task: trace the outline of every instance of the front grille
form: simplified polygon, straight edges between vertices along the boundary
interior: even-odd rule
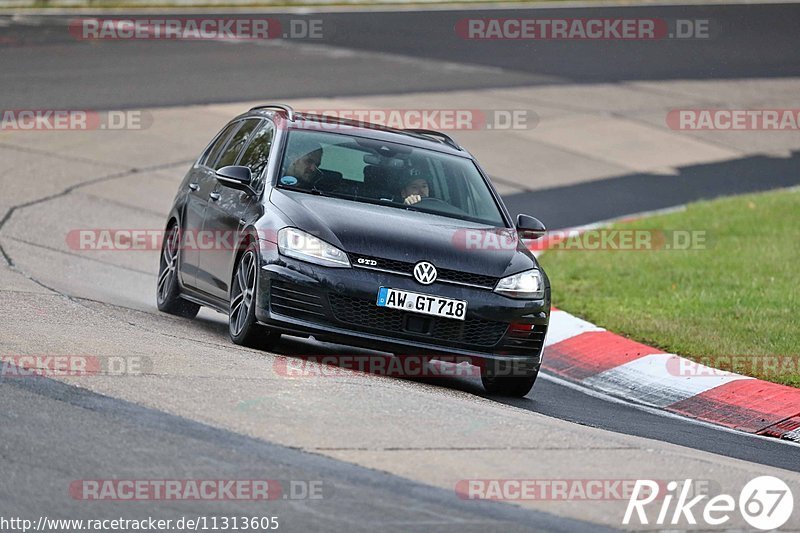
[[[486,288],[493,289],[499,278],[478,274],[476,274],[460,271],[444,269],[438,269],[438,279],[444,281],[461,284],[475,285]]]
[[[494,346],[500,341],[509,324],[479,319],[468,319],[464,321],[460,321],[451,319],[435,318],[432,336],[444,339],[457,338],[459,343],[480,346]]]
[[[364,268],[374,268],[391,271],[407,275],[413,275],[413,271],[414,263],[374,257],[364,256],[351,256],[351,264],[354,266]],[[369,262],[369,264],[362,264],[358,262],[358,258],[361,258]]]
[[[510,349],[527,353],[540,353],[544,345],[547,326],[541,325],[535,325],[531,328],[520,325],[512,325],[506,338],[503,344],[503,348]]]
[[[350,262],[354,267],[386,270],[409,276],[413,276],[413,270],[415,263],[383,258],[350,254]],[[488,289],[493,289],[499,279],[495,277],[449,269],[441,269],[437,267],[437,281],[465,285],[472,285]],[[369,262],[367,264],[357,262],[359,258]]]
[[[306,289],[300,285],[276,280],[272,280],[270,287],[270,301],[271,309],[278,313],[298,318],[321,317],[325,318],[324,305],[322,299],[319,295]]]
[[[401,331],[403,324],[403,311],[378,306],[366,301],[351,297],[337,294],[330,294],[329,299],[332,311],[336,319],[346,323],[360,325],[368,328],[393,331]]]
[[[379,307],[372,302],[338,294],[330,294],[329,299],[334,316],[341,322],[384,332],[390,332],[394,335],[408,335],[417,338],[424,334],[435,340],[453,344],[488,347],[496,345],[500,341],[509,324],[479,319],[467,319],[463,321],[438,317],[423,317],[431,321],[429,333],[403,332],[406,316],[422,317],[419,315],[395,309]]]

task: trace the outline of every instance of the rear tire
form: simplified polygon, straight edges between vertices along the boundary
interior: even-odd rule
[[[257,323],[255,316],[256,298],[258,283],[258,248],[254,243],[250,243],[237,262],[232,279],[230,293],[229,332],[231,339],[235,344],[258,349],[271,349],[279,339],[281,334]]]
[[[540,364],[533,366],[515,366],[509,361],[487,361],[481,369],[481,380],[486,391],[490,394],[520,398],[526,396],[531,390],[538,376]]]
[[[178,270],[180,247],[180,235],[178,226],[175,222],[169,228],[165,234],[163,239],[159,265],[159,272],[157,280],[157,306],[160,311],[182,317],[192,319],[198,314],[200,307],[199,305],[181,298],[178,280]]]

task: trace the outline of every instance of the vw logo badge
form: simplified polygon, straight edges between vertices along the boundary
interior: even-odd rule
[[[432,263],[425,261],[421,261],[415,265],[413,270],[414,278],[420,283],[424,285],[430,285],[437,279],[437,270]]]

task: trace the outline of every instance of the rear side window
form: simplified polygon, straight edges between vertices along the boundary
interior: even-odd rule
[[[217,170],[223,167],[235,164],[238,156],[245,145],[250,134],[260,124],[260,119],[248,119],[243,122],[241,127],[234,133],[219,159],[214,165],[208,165]]]
[[[224,147],[231,133],[239,127],[240,122],[236,121],[228,124],[217,137],[212,146],[208,148],[204,157],[200,163],[207,166],[213,166],[213,164],[216,160]]]
[[[262,174],[267,165],[275,130],[274,125],[267,120],[252,136],[242,155],[238,165],[250,167],[254,182],[254,187],[257,191],[261,184],[261,180]]]

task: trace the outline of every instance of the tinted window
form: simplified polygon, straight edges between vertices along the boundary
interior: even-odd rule
[[[368,166],[362,157],[353,157],[353,153],[351,149],[333,144],[329,144],[324,151],[324,167],[334,169],[342,174],[347,180],[359,181],[363,182],[365,174],[365,168]]]
[[[261,176],[268,163],[268,159],[274,136],[274,125],[267,120],[252,136],[238,164],[250,168],[254,181],[254,187],[257,191],[261,183]]]
[[[245,145],[250,134],[260,123],[260,119],[249,119],[244,121],[241,127],[235,132],[218,161],[212,167],[217,170],[225,166],[234,165],[239,154]]]
[[[214,161],[215,161],[226,144],[228,138],[233,131],[239,126],[239,122],[232,122],[226,126],[218,136],[212,146],[208,148],[204,157],[201,163],[208,166],[212,166]]]
[[[446,217],[478,222],[500,227],[505,224],[501,211],[490,190],[476,166],[470,159],[426,149],[345,134],[311,131],[291,131],[289,136],[278,182],[278,187],[324,194],[350,201],[376,203],[391,208],[423,211]]]

